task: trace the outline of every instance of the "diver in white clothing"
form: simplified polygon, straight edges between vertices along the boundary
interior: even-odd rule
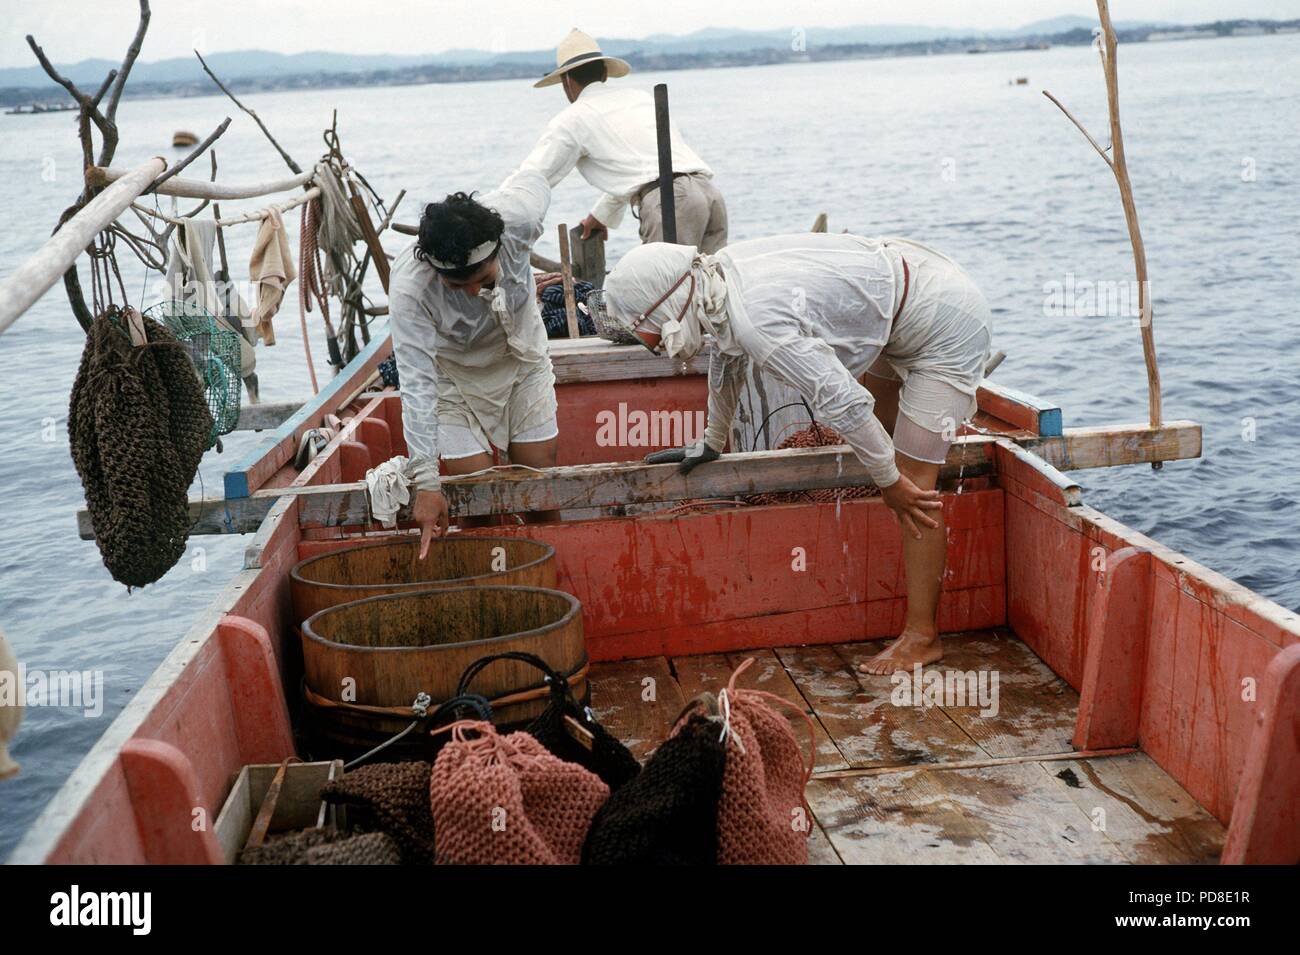
[[[397,257],[392,270],[389,293],[390,325],[402,392],[404,432],[415,477],[414,516],[422,531],[421,558],[433,537],[446,532],[450,515],[439,477],[439,460],[451,475],[472,473],[493,465],[493,449],[507,454],[510,462],[538,468],[555,466],[558,439],[554,374],[529,262],[529,251],[541,233],[551,194],[544,176],[522,169],[481,200],[459,192],[424,208],[417,241]],[[553,511],[526,514],[528,521],[555,520]],[[461,518],[462,527],[483,521]]]
[[[680,461],[683,472],[718,457],[725,446],[749,361],[789,383],[810,403],[819,420],[837,430],[869,472],[903,527],[908,603],[906,623],[900,637],[861,668],[880,675],[936,661],[943,655],[936,620],[946,552],[944,519],[936,485],[949,446],[976,406],[976,393],[991,346],[991,310],[973,280],[948,257],[908,240],[805,233],[736,243],[712,256],[682,245],[646,244],[628,253],[612,271],[594,305],[652,349],[680,360],[694,356],[712,335],[707,429],[700,444],[651,454],[647,461]]]

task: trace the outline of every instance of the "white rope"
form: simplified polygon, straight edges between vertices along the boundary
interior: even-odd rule
[[[272,209],[283,213],[302,205],[321,195],[320,187],[313,187],[291,201],[272,205],[243,215],[215,220],[218,226],[223,227],[264,220]],[[182,226],[187,220],[183,217],[176,217],[145,206],[137,202],[133,202],[131,208],[175,225]]]

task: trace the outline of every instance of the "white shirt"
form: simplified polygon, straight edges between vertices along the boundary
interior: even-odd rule
[[[550,188],[536,172],[518,171],[479,202],[501,214],[504,223],[495,288],[476,296],[443,285],[432,265],[416,258],[414,241],[393,263],[389,292],[390,326],[399,373],[403,407],[403,427],[411,460],[424,478],[416,483],[421,488],[438,488],[437,408],[440,376],[448,376],[494,440],[501,441],[499,393],[508,391],[528,363],[549,362],[546,334],[537,303],[528,251],[540,235],[550,199]],[[493,299],[498,299],[504,313],[494,313]]]
[[[584,88],[577,100],[552,119],[536,146],[520,167],[541,172],[553,188],[576,167],[587,182],[604,193],[590,213],[611,230],[621,223],[624,211],[637,190],[658,179],[658,155],[653,95],[639,88],[609,87],[608,83],[594,83]],[[712,175],[712,171],[686,143],[674,126],[670,128],[674,172]]]

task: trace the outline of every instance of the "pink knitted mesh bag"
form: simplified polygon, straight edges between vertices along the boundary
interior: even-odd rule
[[[719,864],[804,865],[808,857],[807,840],[814,822],[805,798],[805,789],[813,770],[816,750],[811,721],[802,709],[770,692],[736,687],[737,677],[755,661],[750,657],[736,669],[719,697],[727,749],[718,816]],[[813,741],[807,766],[788,719],[773,704],[798,713],[807,725]]]
[[[436,732],[450,732],[451,738],[436,757],[429,783],[437,864],[578,864],[592,819],[609,795],[609,788],[595,774],[575,764],[561,761],[525,731],[499,736],[490,722],[460,721]]]

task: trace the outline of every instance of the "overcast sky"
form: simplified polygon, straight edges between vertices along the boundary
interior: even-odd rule
[[[361,53],[420,54],[455,48],[522,50],[552,46],[574,25],[598,36],[640,38],[653,33],[683,34],[707,27],[761,29],[891,23],[999,29],[1066,14],[1096,15],[1091,0],[853,0],[657,0],[285,0],[154,0],[151,26],[141,59],[148,61],[186,55],[194,47],[207,51],[266,49],[289,53],[316,50]],[[35,63],[23,37],[31,32],[56,62],[73,62],[91,57],[120,58],[135,28],[136,0],[0,0],[0,66],[23,66]],[[1241,17],[1288,19],[1300,17],[1299,0],[1112,0],[1113,18],[1190,22]]]

